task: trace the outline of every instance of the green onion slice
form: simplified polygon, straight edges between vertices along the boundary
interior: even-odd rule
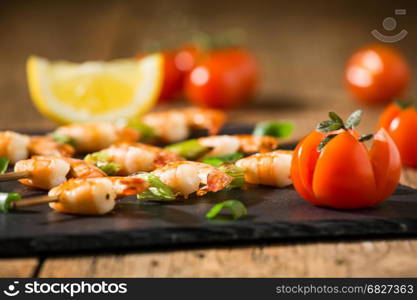
[[[136,130],[141,134],[141,136],[140,140],[144,142],[148,141],[154,137],[156,136],[156,134],[155,130],[151,127],[140,121],[135,119],[133,119],[128,122],[127,126]]]
[[[86,161],[92,163],[97,167],[99,168],[109,176],[115,175],[120,169],[120,167],[117,163],[111,162],[109,161],[110,157],[107,153],[103,152],[96,152],[94,153],[89,154],[83,159]]]
[[[248,214],[247,210],[244,204],[238,200],[232,199],[233,200],[229,200],[219,203],[215,204],[207,213],[206,216],[208,219],[212,219],[219,215],[220,212],[224,209],[228,209],[232,215],[233,219],[238,219]]]
[[[7,213],[12,207],[12,203],[21,199],[21,198],[20,194],[16,193],[0,193],[0,212]]]
[[[170,145],[166,147],[165,146],[165,150],[175,153],[180,156],[186,159],[191,160],[195,160],[201,157],[210,151],[211,151],[211,148],[204,146],[199,143],[197,139],[192,139],[185,141]]]
[[[243,154],[241,153],[232,153],[234,154],[230,154],[216,157],[211,157],[203,159],[203,163],[209,164],[213,166],[218,167],[226,163],[232,163],[238,160],[243,157]]]
[[[219,167],[219,169],[227,174],[233,178],[233,180],[229,185],[227,188],[231,189],[236,188],[241,188],[243,187],[245,183],[244,170],[241,168],[233,164],[224,164]]]
[[[171,187],[162,182],[159,177],[153,174],[149,173],[139,173],[134,176],[144,180],[149,183],[149,188],[141,193],[137,195],[137,199],[145,201],[172,201],[176,199],[176,196],[174,192]]]
[[[0,174],[3,174],[7,169],[10,161],[9,159],[4,157],[0,157]]]
[[[252,135],[257,136],[270,136],[278,138],[284,138],[288,137],[292,134],[294,126],[292,123],[284,122],[286,123],[276,122],[270,122],[266,121],[268,122],[260,122],[256,125]]]
[[[76,143],[75,140],[70,137],[62,135],[57,134],[53,134],[52,137],[53,140],[58,143],[64,144],[68,144],[74,147],[76,147]]]

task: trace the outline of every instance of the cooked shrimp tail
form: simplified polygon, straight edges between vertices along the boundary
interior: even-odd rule
[[[62,142],[59,142],[48,136],[30,136],[30,142],[28,148],[30,155],[53,156],[72,157],[75,151],[74,147],[70,144]]]
[[[269,185],[279,187],[284,187],[291,184],[290,174],[292,155],[292,151],[277,150],[269,153],[260,153],[244,158],[243,158],[236,162],[236,166],[244,170],[245,180],[247,183],[254,184]]]
[[[190,107],[191,108],[186,108],[181,111],[186,115],[188,124],[193,128],[198,129],[206,129],[210,135],[215,135],[219,133],[224,124],[226,120],[226,114],[221,110],[204,108]]]
[[[183,158],[172,152],[167,151],[161,148],[149,145],[138,143],[118,143],[100,151],[86,156],[85,160],[90,161],[94,163],[108,174],[109,176],[111,171],[112,175],[130,175],[137,172],[147,172],[152,171],[167,164],[167,163],[175,161],[183,160]]]
[[[58,200],[49,204],[51,208],[60,213],[65,213],[91,215],[101,215],[110,212],[115,206],[117,198],[139,193],[145,190],[149,185],[140,178],[116,177],[103,177],[101,178],[71,179],[54,188],[49,191],[48,196]]]
[[[142,122],[154,130],[154,132],[157,138],[164,142],[169,143],[177,142],[185,139],[189,137],[192,129],[207,129],[210,135],[217,134],[224,124],[226,117],[223,111],[211,109],[190,107],[192,108],[176,109],[149,113],[143,117]]]
[[[200,196],[208,192],[216,192],[227,187],[234,179],[224,172],[212,166],[203,163],[187,161],[180,161],[178,162],[173,162],[163,167],[152,172],[155,175],[165,184],[172,188],[175,192],[187,198],[189,194],[195,193]]]

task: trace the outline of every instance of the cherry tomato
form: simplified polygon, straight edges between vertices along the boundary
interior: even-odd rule
[[[379,128],[385,128],[391,136],[398,147],[403,165],[410,167],[417,168],[417,109],[412,105],[402,108],[398,104],[394,103],[387,107],[381,115],[378,125]]]
[[[402,95],[407,87],[410,79],[410,72],[408,64],[402,55],[394,49],[383,45],[372,45],[364,48],[356,52],[349,60],[345,71],[345,78],[348,88],[355,98],[364,103],[369,104],[385,104]]]
[[[179,95],[182,93],[186,74],[190,72],[196,64],[199,58],[203,53],[200,47],[192,43],[184,45],[177,50],[170,50],[162,52],[164,59],[164,79],[162,85],[161,92],[157,103],[168,103],[179,99]],[[138,54],[137,57],[139,59],[143,57],[143,54]]]
[[[202,50],[198,45],[189,43],[191,44],[186,44],[181,47],[177,52],[175,58],[175,62],[176,68],[182,72],[187,73],[191,71],[195,66],[197,63],[199,59],[203,54]]]
[[[256,60],[247,50],[236,47],[212,51],[205,56],[187,76],[185,83],[185,93],[189,101],[194,104],[199,106],[225,109],[234,108],[248,101],[253,95],[256,89],[258,78],[258,66]]]
[[[385,129],[381,129],[374,135],[374,143],[369,151],[363,143],[358,141],[358,134],[353,130],[325,133],[314,131],[305,137],[297,146],[294,152],[291,169],[291,175],[295,189],[306,200],[316,205],[341,209],[355,209],[373,206],[383,201],[391,195],[399,182],[401,167],[399,152],[395,144]],[[322,140],[331,133],[338,133],[320,152],[316,149]]]
[[[182,89],[184,77],[184,73],[178,69],[176,62],[177,52],[175,51],[170,51],[168,52],[164,52],[164,78],[163,82],[160,96],[158,101],[159,103],[170,102],[176,100]]]

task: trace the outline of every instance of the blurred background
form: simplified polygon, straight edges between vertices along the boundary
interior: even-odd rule
[[[324,115],[314,116],[318,112],[341,109],[352,110],[361,105],[352,100],[343,83],[343,73],[346,62],[352,52],[365,45],[376,42],[370,31],[376,28],[383,32],[382,23],[385,17],[394,16],[394,9],[407,9],[407,15],[397,16],[398,30],[407,29],[408,37],[394,44],[407,58],[414,75],[417,71],[417,20],[416,15],[417,1],[315,1],[243,0],[237,1],[225,0],[195,1],[190,0],[154,1],[93,0],[51,1],[0,1],[0,89],[2,104],[0,111],[0,127],[20,129],[29,128],[50,128],[55,125],[41,116],[31,104],[26,83],[25,62],[28,56],[33,54],[53,59],[63,59],[77,62],[133,56],[142,49],[145,40],[167,40],[180,36],[185,27],[193,27],[210,32],[216,32],[232,28],[240,28],[246,32],[246,46],[251,49],[259,61],[262,75],[261,88],[256,100],[247,107],[232,111],[233,119],[244,123],[257,121],[259,114],[264,118],[289,118],[302,123],[306,120],[323,119]],[[414,76],[410,85],[409,96],[416,93],[416,81]],[[376,117],[380,109],[367,109],[370,115]]]

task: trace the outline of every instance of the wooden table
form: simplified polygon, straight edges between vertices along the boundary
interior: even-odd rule
[[[24,66],[26,57],[32,53],[52,58],[79,61],[129,56],[135,54],[144,38],[157,39],[172,35],[181,31],[175,26],[183,16],[188,16],[188,21],[197,23],[201,28],[215,31],[238,26],[248,31],[248,43],[259,58],[263,73],[263,87],[257,103],[244,110],[232,112],[231,120],[250,123],[266,119],[280,119],[291,120],[296,124],[295,139],[300,138],[324,118],[330,109],[345,115],[357,108],[345,92],[342,81],[344,64],[348,56],[355,48],[374,41],[369,33],[371,29],[378,27],[391,8],[399,8],[388,1],[367,2],[359,9],[358,4],[350,1],[316,1],[313,6],[309,1],[239,1],[239,7],[236,2],[222,0],[209,2],[181,0],[171,1],[73,1],[4,1],[0,10],[0,90],[2,102],[0,113],[0,128],[34,129],[52,129],[54,125],[41,117],[31,105],[26,88]],[[98,276],[173,277],[212,277],[339,276],[417,276],[417,239],[394,240],[297,244],[251,245],[244,247],[204,249],[150,253],[135,253],[112,255],[95,255],[79,257],[0,259],[0,277],[55,276],[59,277]],[[407,55],[414,69],[416,65],[417,35],[410,35],[398,44]],[[362,132],[372,132],[380,109],[366,109]],[[403,170],[402,183],[417,187],[417,172],[412,170]],[[409,17],[401,25],[407,29],[415,28],[416,18]]]

